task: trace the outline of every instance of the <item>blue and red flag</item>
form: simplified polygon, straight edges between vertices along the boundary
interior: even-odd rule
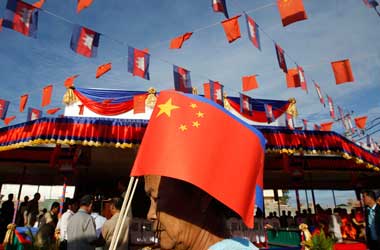
[[[264,104],[264,107],[266,115],[268,122],[268,123],[272,123],[275,119],[274,118],[273,109],[272,105],[268,104]]]
[[[302,119],[302,121],[304,126],[304,130],[307,130],[307,122],[308,122],[306,119]]]
[[[286,113],[286,124],[289,129],[294,130],[295,126],[294,127],[293,116],[290,114]]]
[[[41,118],[42,114],[42,111],[38,109],[32,108],[28,108],[27,121],[30,121],[35,120]]]
[[[132,73],[134,76],[138,76],[148,80],[150,80],[149,71],[150,55],[147,51],[137,49],[129,46],[128,49],[128,72]]]
[[[161,91],[142,141],[131,172],[131,176],[154,175],[169,177],[187,182],[203,190],[238,214],[249,228],[253,227],[255,200],[255,192],[257,183],[259,174],[264,165],[265,139],[261,132],[246,123],[212,101],[200,96],[173,91]],[[226,147],[219,146],[228,142]]]
[[[379,5],[377,1],[375,0],[363,0],[364,4],[369,8],[375,8]]]
[[[181,67],[179,67],[175,65],[173,65],[173,74],[174,80],[175,90],[180,91],[186,93],[192,93],[192,88],[190,75],[190,71],[187,70]]]
[[[260,37],[259,32],[258,25],[251,17],[246,14],[245,15],[247,24],[248,34],[249,38],[252,43],[257,49],[261,50]]]
[[[26,36],[34,37],[35,39],[37,33],[38,25],[38,9],[32,5],[29,4],[22,1],[16,0],[8,0],[6,7],[3,23],[3,26],[7,28],[12,29]]]
[[[332,119],[335,119],[335,112],[332,98],[331,97],[327,95],[328,103],[329,108],[330,116]]]
[[[242,113],[250,115],[252,114],[252,108],[251,101],[251,97],[248,96],[241,93],[240,94],[240,113]]]
[[[212,7],[215,13],[216,12],[220,12],[224,13],[225,16],[228,20],[229,16],[227,10],[227,8],[225,0],[212,0]]]
[[[0,99],[0,119],[3,120],[6,118],[7,113],[10,102],[6,100],[2,99]]]
[[[223,106],[224,106],[223,95],[223,85],[218,82],[212,81],[210,79],[209,83],[204,83],[204,96],[209,99]]]
[[[283,73],[287,73],[288,72],[286,63],[285,58],[284,51],[276,42],[275,45],[276,53],[279,65],[279,67],[285,72]]]
[[[263,194],[264,186],[264,182],[263,184],[264,178],[264,165],[260,166],[259,165],[258,175],[256,180],[255,197],[255,205],[263,211],[264,211],[264,192]]]
[[[314,81],[314,86],[315,86],[318,97],[319,97],[320,103],[324,105],[325,107],[325,101],[323,96],[321,92],[320,86],[315,82]]]
[[[301,66],[297,66],[298,72],[301,88],[302,89],[306,91],[307,94],[308,92],[307,84],[303,68]]]
[[[97,50],[99,45],[100,33],[79,25],[75,25],[73,29],[73,31],[71,39],[70,46],[73,51],[86,57],[96,57],[97,55]]]

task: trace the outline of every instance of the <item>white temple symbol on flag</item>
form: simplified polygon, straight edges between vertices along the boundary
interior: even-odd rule
[[[222,100],[222,96],[221,89],[217,89],[215,92],[215,99],[218,100]]]
[[[213,0],[213,4],[216,4],[220,3],[220,0]]]
[[[250,34],[252,38],[255,38],[255,29],[251,22],[248,21],[249,31],[250,29]]]
[[[89,34],[85,34],[83,38],[84,42],[83,40],[84,47],[85,45],[90,51],[92,48],[94,37],[94,35]]]
[[[35,120],[38,119],[38,113],[37,113],[33,111],[32,110],[31,119],[31,120]]]
[[[145,71],[145,61],[144,57],[137,57],[136,60],[136,67],[141,70],[144,71]]]
[[[22,21],[26,27],[29,28],[29,27],[31,20],[33,10],[30,10],[26,8],[22,8],[19,12],[21,23]]]
[[[305,81],[303,72],[301,71],[303,70],[298,69],[299,77],[300,77],[300,81],[301,83]]]
[[[249,105],[249,103],[247,99],[246,99],[243,101],[244,107],[246,110],[250,110]]]

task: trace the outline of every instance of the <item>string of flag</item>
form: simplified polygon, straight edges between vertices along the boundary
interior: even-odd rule
[[[78,25],[74,25],[73,34],[71,39],[70,46],[73,51],[87,57],[94,57],[98,48],[100,35],[104,35],[85,27]],[[148,80],[150,79],[149,74],[149,61],[150,55],[147,51],[141,50],[128,46],[128,71],[135,76],[139,76]],[[286,65],[285,56],[285,52],[279,45],[275,43],[276,52],[280,68],[287,74],[287,79],[288,87],[300,87],[307,90],[303,69],[294,61],[298,68],[288,70]],[[307,19],[301,0],[297,1],[292,1],[292,3],[296,3],[292,8],[301,14],[294,17],[289,17],[289,9],[281,9],[284,3],[278,0],[278,5],[282,19],[283,27],[294,22]],[[222,21],[222,25],[225,31],[227,38],[230,43],[240,38],[240,32],[238,20],[240,14],[235,17]],[[24,4],[27,8],[33,14],[29,20],[30,24],[35,24],[36,26],[31,25],[29,31],[20,31],[12,25],[12,29],[29,36],[34,36],[37,30],[37,17],[38,12],[33,10],[37,7],[32,5],[32,9],[28,4],[14,0],[8,0],[7,9],[12,9],[8,7],[9,3]],[[252,42],[259,50],[260,48],[258,37],[258,26],[251,17],[245,14],[247,21],[248,31]],[[176,88],[183,88],[188,91],[190,83],[186,78],[190,79],[189,75],[189,71],[174,65],[178,69],[174,75],[184,76],[183,87],[177,80]],[[256,75],[243,77],[243,89],[248,91],[258,87]],[[346,61],[337,66],[337,71],[333,65],[334,74],[338,85],[346,81],[339,73],[342,69],[347,70],[350,61]],[[212,5],[215,12],[223,12],[228,19],[228,14],[226,8],[225,1],[213,1],[217,6]],[[191,37],[191,33],[186,33],[182,36],[172,40],[173,47],[182,47],[183,42],[187,40]],[[99,77],[111,69],[110,65],[101,65],[105,68],[109,67],[105,72],[100,73]],[[10,20],[6,19],[4,25],[7,28]],[[349,81],[353,81],[353,76],[351,71],[351,77]],[[125,45],[125,43],[112,39],[114,40]],[[83,44],[80,43],[81,40],[85,40]],[[73,24],[70,20],[63,19]],[[53,14],[44,10],[47,14]],[[13,15],[18,14],[13,11]],[[349,65],[349,72],[351,70]],[[263,33],[266,34],[265,30]]]

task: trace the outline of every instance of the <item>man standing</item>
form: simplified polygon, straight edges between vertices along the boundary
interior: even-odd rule
[[[67,250],[67,231],[68,223],[72,216],[74,215],[78,208],[78,206],[76,202],[74,200],[67,198],[66,200],[67,210],[62,216],[59,221],[57,225],[57,229],[59,229],[60,235],[60,250]]]
[[[72,216],[68,224],[67,231],[67,250],[95,250],[95,242],[97,238],[96,235],[95,224],[92,217],[90,215],[92,208],[93,202],[93,198],[89,195],[84,195],[80,200],[80,208],[77,213]]]
[[[39,193],[35,193],[34,196],[34,198],[29,202],[28,203],[26,209],[24,213],[24,221],[26,226],[33,227],[36,221],[37,221],[37,217],[39,213],[39,203],[40,197],[41,197]]]
[[[376,200],[375,193],[372,191],[364,191],[363,194],[363,201],[366,206],[366,211],[365,215],[366,221],[366,228],[367,244],[369,249],[372,250],[380,250],[380,206],[376,204]]]
[[[50,211],[45,213],[41,221],[37,235],[35,236],[34,247],[37,249],[42,249],[40,250],[48,249],[52,249],[54,245],[55,241],[54,240],[54,234],[55,230],[58,220],[59,206],[60,206],[58,202],[54,202],[51,207]]]
[[[14,196],[13,194],[9,194],[8,196],[8,200],[3,203],[1,208],[0,227],[1,225],[0,232],[0,242],[2,242],[6,233],[8,224],[12,223],[13,216],[14,212],[14,204],[13,200]]]
[[[102,235],[105,241],[106,241],[105,250],[109,249],[114,232],[116,225],[119,216],[123,201],[121,198],[113,198],[111,202],[111,206],[110,206],[112,217],[104,223],[102,231]],[[129,211],[127,221],[124,225],[123,229],[121,233],[121,238],[120,238],[116,249],[124,249],[126,250],[128,247],[128,236],[129,226],[131,218],[132,217],[130,212]]]

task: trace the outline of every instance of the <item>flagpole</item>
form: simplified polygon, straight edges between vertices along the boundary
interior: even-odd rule
[[[120,209],[119,215],[115,228],[112,238],[109,250],[115,250],[116,248],[115,240],[116,240],[119,229],[120,231],[120,227],[122,220],[122,216],[124,213],[129,199],[132,187],[135,181],[135,177],[131,177],[129,181],[129,182],[124,199],[121,210]]]

